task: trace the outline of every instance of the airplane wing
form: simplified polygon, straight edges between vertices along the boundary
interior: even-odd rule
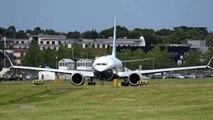
[[[6,54],[7,57],[11,65],[10,69],[11,68],[22,69],[30,70],[41,71],[47,71],[59,73],[72,74],[79,73],[86,77],[94,77],[94,73],[91,71],[86,71],[72,70],[65,70],[55,69],[45,68],[35,67],[21,66],[14,66],[8,55]]]
[[[160,69],[146,70],[141,70],[140,73],[142,74],[146,74],[159,73],[164,72],[175,71],[184,70],[199,69],[204,69],[209,67],[207,66],[192,66],[190,67],[185,67],[171,68]]]
[[[65,70],[55,69],[45,68],[35,67],[21,66],[13,66],[12,64],[11,68],[22,69],[30,70],[41,71],[47,71],[59,73],[72,74],[79,73],[85,76],[86,77],[94,77],[94,73],[91,71],[85,71],[71,70]]]
[[[123,77],[127,77],[131,74],[135,73],[139,73],[143,75],[143,74],[147,74],[160,73],[165,72],[176,71],[185,70],[200,69],[204,69],[208,68],[212,70],[213,70],[213,69],[210,65],[211,62],[213,58],[213,56],[208,63],[207,65],[199,66],[182,67],[170,68],[157,69],[149,70],[144,70],[128,71],[120,72],[119,71],[118,76]]]
[[[133,62],[140,61],[151,60],[155,58],[146,58],[144,59],[139,59],[129,60],[125,60],[121,61],[122,63]]]

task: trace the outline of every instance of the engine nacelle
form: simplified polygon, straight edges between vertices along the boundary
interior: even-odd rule
[[[138,85],[138,81],[142,79],[142,75],[139,73],[133,73],[129,75],[128,80],[129,84],[133,86],[137,86]]]
[[[78,73],[74,73],[71,77],[71,83],[74,85],[78,86],[79,85],[83,85],[84,83],[84,76],[82,74]]]

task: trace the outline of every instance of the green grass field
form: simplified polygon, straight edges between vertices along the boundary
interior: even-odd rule
[[[89,86],[85,85],[76,87],[71,85],[68,81],[61,83],[46,82],[43,86],[36,86],[29,82],[4,82],[0,83],[0,119],[3,120],[65,120],[101,120],[105,119],[118,120],[213,120],[213,79],[186,79],[180,80],[150,80],[148,86],[126,87],[119,87],[117,88],[113,87],[113,82],[108,82],[103,85],[98,84],[95,86]]]

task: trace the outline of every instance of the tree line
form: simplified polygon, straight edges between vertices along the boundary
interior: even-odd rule
[[[206,27],[189,27],[185,26],[175,27],[171,30],[172,29],[159,29],[161,30],[146,29],[136,28],[132,30],[128,30],[126,27],[117,25],[117,36],[118,38],[122,38],[126,37],[130,39],[137,39],[141,36],[144,36],[147,45],[171,44],[175,44],[186,43],[187,39],[198,40],[206,40],[208,46],[212,47],[213,45],[213,34],[210,30],[209,32]],[[98,32],[95,30],[89,30],[81,33],[77,31],[71,31],[66,33],[64,32],[56,32],[56,31],[52,29],[48,29],[44,30],[39,27],[37,27],[32,30],[22,30],[16,31],[16,30],[15,26],[10,26],[7,28],[1,28],[0,26],[0,39],[4,36],[8,38],[27,38],[28,36],[27,37],[28,34],[33,35],[37,35],[41,33],[43,34],[50,35],[63,35],[67,36],[67,38],[77,39],[84,38],[94,39],[99,38],[108,38],[113,36],[113,27],[107,29],[101,30],[103,31]]]

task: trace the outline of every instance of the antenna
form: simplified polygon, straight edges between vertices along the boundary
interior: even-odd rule
[[[112,55],[114,57],[116,57],[116,17],[114,20],[114,29],[113,42]]]

